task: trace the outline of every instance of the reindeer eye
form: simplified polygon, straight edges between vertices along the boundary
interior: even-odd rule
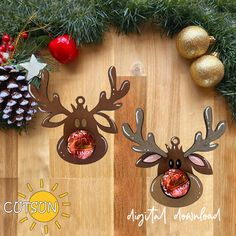
[[[176,163],[176,167],[179,169],[181,166],[181,160],[179,159],[177,159]]]
[[[174,163],[172,159],[170,159],[169,162],[169,167],[172,169],[174,167]]]
[[[87,122],[86,119],[82,119],[82,126],[85,127],[87,126]]]
[[[79,128],[80,126],[80,120],[79,119],[75,119],[75,127]]]

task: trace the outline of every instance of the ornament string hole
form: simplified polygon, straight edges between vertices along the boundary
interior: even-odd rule
[[[180,143],[180,139],[177,137],[173,137],[171,140],[172,147],[173,146],[178,146]]]
[[[85,102],[85,98],[81,96],[80,96],[76,98],[76,103],[79,105],[83,105]]]

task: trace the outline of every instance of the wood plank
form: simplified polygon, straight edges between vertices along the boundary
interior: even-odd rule
[[[136,108],[141,107],[146,113],[146,106],[145,102],[146,94],[146,77],[122,77],[118,78],[122,81],[126,79],[130,81],[131,85],[131,88],[127,96],[122,100],[123,106],[122,111],[117,111],[115,114],[116,123],[119,128],[119,132],[115,137],[115,143],[114,170],[115,176],[114,183],[115,187],[114,192],[114,218],[115,216],[114,225],[115,235],[120,236],[132,235],[132,234],[137,236],[146,234],[145,226],[141,228],[137,227],[137,223],[127,219],[127,217],[133,208],[136,211],[144,211],[146,199],[146,191],[145,187],[146,183],[146,178],[145,169],[142,169],[135,167],[135,163],[139,156],[131,150],[131,146],[133,146],[130,141],[125,138],[121,130],[121,125],[125,122],[129,123],[135,129],[136,125],[135,120],[135,114]],[[145,133],[145,124],[143,129]]]
[[[170,144],[170,140],[174,135],[179,137],[184,150],[186,150],[192,144],[194,136],[197,130],[205,130],[202,113],[204,109],[207,105],[213,105],[213,100],[214,94],[211,90],[206,92],[196,86],[190,78],[189,71],[189,61],[182,59],[178,54],[175,47],[175,41],[154,33],[150,34],[150,38],[148,54],[149,61],[148,68],[148,87],[147,92],[150,96],[147,97],[147,113],[148,115],[147,130],[154,132],[156,140],[159,146],[165,150],[165,144]],[[148,235],[153,235],[159,232],[165,235],[188,235],[193,232],[197,235],[212,235],[213,231],[213,221],[180,222],[172,218],[178,209],[170,208],[166,208],[167,220],[165,225],[162,220],[158,221],[153,224],[150,221],[147,223]],[[183,213],[193,212],[198,214],[202,207],[206,206],[208,211],[213,212],[212,199],[213,194],[212,190],[213,176],[206,176],[196,173],[204,185],[204,192],[200,200],[193,204],[182,209]],[[147,191],[149,191],[150,185],[153,179],[156,175],[156,168],[150,168],[147,172]],[[149,196],[147,199],[147,205],[149,209],[153,206],[161,211],[163,210],[163,206],[157,203]],[[208,160],[212,161],[212,153],[207,153],[206,156]]]
[[[17,214],[11,213],[6,213],[4,210],[4,204],[5,202],[9,202],[13,203],[18,200],[17,199],[18,183],[18,179],[16,178],[0,178],[0,228],[0,235],[3,236],[16,236],[17,234],[17,221],[18,217]]]
[[[235,172],[236,162],[235,154],[236,148],[236,125],[234,120],[233,122],[229,108],[226,104],[225,100],[221,97],[217,96],[215,99],[215,122],[219,120],[226,120],[227,124],[227,128],[226,132],[224,136],[219,142],[220,147],[214,153],[214,209],[215,213],[220,208],[221,216],[221,221],[214,221],[214,235],[218,236],[225,235],[236,235],[236,187],[236,176]]]
[[[5,131],[1,131],[0,134],[0,158],[0,178],[17,178],[18,174],[18,141],[17,143],[18,133],[13,130],[7,130]]]
[[[114,175],[113,171],[114,149],[113,145],[114,139],[113,134],[105,134],[101,132],[105,137],[109,145],[108,151],[102,160],[87,166],[83,166],[73,165],[62,160],[57,154],[56,147],[58,141],[63,133],[63,127],[53,128],[43,128],[40,124],[45,114],[40,114],[35,120],[34,129],[30,130],[29,136],[24,136],[19,139],[20,146],[18,150],[19,158],[19,168],[20,184],[19,188],[24,190],[26,182],[32,180],[37,183],[40,178],[44,178],[46,182],[59,182],[62,187],[71,193],[70,196],[72,205],[71,210],[71,217],[68,222],[69,226],[65,223],[59,231],[53,227],[49,228],[50,235],[71,235],[74,233],[77,235],[112,235],[113,229],[113,181]],[[57,92],[60,96],[62,104],[71,111],[71,104],[75,104],[75,100],[77,96],[85,96],[89,111],[98,101],[100,92],[104,90],[109,93],[110,87],[107,73],[110,66],[113,65],[113,34],[108,34],[103,44],[81,48],[80,55],[77,60],[68,65],[58,67],[59,71],[50,74],[49,93],[51,97],[53,92]],[[23,231],[25,235],[35,235],[36,232],[43,231],[43,224],[37,224],[42,226],[38,231],[30,232],[28,224],[21,224],[17,234],[20,235]],[[67,222],[60,219],[60,222]],[[112,112],[108,114],[114,116]]]

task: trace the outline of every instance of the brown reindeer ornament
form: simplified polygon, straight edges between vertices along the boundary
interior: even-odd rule
[[[109,80],[111,88],[111,94],[108,99],[105,91],[101,92],[98,104],[97,104],[90,112],[85,104],[85,98],[81,96],[77,97],[76,100],[77,106],[71,105],[73,110],[72,113],[62,105],[58,94],[54,93],[52,100],[49,100],[47,92],[49,74],[46,69],[42,73],[41,85],[39,89],[31,84],[29,90],[34,99],[39,103],[39,109],[43,112],[49,113],[47,117],[42,121],[42,126],[52,128],[64,125],[64,133],[58,142],[57,147],[58,153],[63,160],[75,164],[88,164],[100,160],[105,154],[108,147],[106,139],[98,132],[98,128],[109,133],[117,133],[117,127],[114,121],[109,116],[101,111],[112,111],[121,107],[123,103],[118,103],[116,102],[128,93],[130,86],[129,80],[124,81],[119,89],[117,89],[116,82],[116,72],[115,67],[110,67],[108,73]],[[104,118],[108,122],[109,126],[104,126],[95,120],[94,115],[98,115]],[[62,113],[66,118],[58,122],[51,121],[51,118]]]
[[[184,152],[180,143],[180,139],[174,136],[171,140],[171,147],[167,146],[167,153],[158,147],[155,141],[154,135],[150,132],[147,136],[147,140],[143,139],[142,132],[142,128],[144,116],[142,108],[137,109],[136,114],[136,121],[137,129],[135,133],[128,124],[123,124],[122,127],[123,132],[126,137],[133,142],[139,145],[132,148],[135,152],[144,153],[138,160],[136,163],[136,167],[142,167],[146,168],[158,165],[157,177],[152,182],[150,190],[152,197],[160,204],[171,207],[181,207],[189,205],[195,202],[201,197],[203,190],[202,184],[198,177],[194,175],[192,168],[203,174],[211,175],[213,172],[210,163],[202,156],[194,152],[207,152],[215,149],[219,146],[214,141],[222,136],[226,128],[225,122],[219,122],[214,131],[212,128],[212,111],[211,107],[207,107],[204,112],[204,117],[206,128],[206,136],[204,140],[200,131],[196,133],[193,145],[188,150]]]

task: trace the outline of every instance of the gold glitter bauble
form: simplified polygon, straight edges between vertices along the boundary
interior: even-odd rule
[[[212,55],[204,55],[192,63],[190,70],[191,76],[197,85],[207,88],[216,86],[223,78],[224,76],[224,66],[223,64],[216,56]]]
[[[176,44],[177,49],[181,56],[185,58],[190,59],[198,57],[204,54],[205,54],[209,47],[209,45],[215,41],[214,37],[208,35],[208,33],[202,28],[198,26],[189,26],[185,28],[177,35]]]

